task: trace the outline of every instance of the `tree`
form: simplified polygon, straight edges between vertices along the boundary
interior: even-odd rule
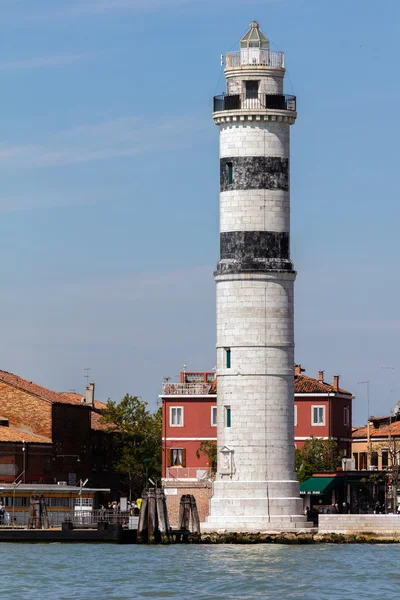
[[[215,472],[217,468],[217,445],[212,441],[206,440],[202,440],[200,446],[195,453],[199,460],[201,454],[205,455],[208,459],[212,471]]]
[[[297,472],[298,480],[302,482],[316,472],[335,471],[337,467],[341,465],[341,461],[343,454],[338,449],[337,442],[331,438],[324,440],[312,437],[306,440],[302,448],[295,450],[295,468]]]
[[[147,408],[147,403],[134,396],[126,394],[119,404],[109,399],[107,403],[107,407],[103,409],[101,422],[108,426],[108,431],[113,434],[116,444],[114,466],[124,477],[129,489],[129,497],[131,498],[133,492],[140,495],[145,484],[146,472],[147,467],[149,477],[160,480],[161,474],[161,455],[162,451],[161,440],[162,424],[161,407],[153,415]]]

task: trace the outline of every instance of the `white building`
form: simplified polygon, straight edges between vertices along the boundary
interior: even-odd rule
[[[225,70],[227,93],[214,99],[213,121],[220,127],[220,258],[215,273],[217,295],[218,469],[210,511],[204,530],[228,529],[239,531],[253,530],[292,529],[305,526],[297,478],[294,469],[294,412],[293,367],[294,363],[293,288],[296,274],[290,259],[290,203],[289,180],[290,127],[296,120],[296,98],[283,94],[284,54],[271,49],[257,22],[253,22],[240,43],[240,51],[227,54]]]

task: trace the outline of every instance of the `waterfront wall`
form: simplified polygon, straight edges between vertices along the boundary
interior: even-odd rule
[[[388,514],[365,514],[325,515],[319,515],[318,534],[328,534],[332,533],[339,534],[363,534],[386,535],[393,537],[400,537],[400,515]]]
[[[209,501],[212,495],[212,481],[193,481],[164,480],[163,484],[166,500],[170,525],[176,529],[179,518],[179,512],[181,496],[187,494],[193,495],[196,501],[200,522],[204,522],[209,513]]]

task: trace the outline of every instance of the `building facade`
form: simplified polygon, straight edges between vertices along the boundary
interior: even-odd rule
[[[295,446],[300,449],[307,438],[313,437],[323,439],[332,438],[337,442],[338,448],[345,457],[351,457],[352,429],[352,406],[353,394],[339,387],[339,376],[334,376],[332,385],[324,381],[324,371],[319,371],[318,380],[303,374],[304,372],[300,365],[295,365],[295,378],[294,382],[295,392],[295,413],[294,424]]]
[[[79,480],[89,478],[91,487],[119,489],[119,475],[113,469],[113,438],[101,423],[101,411],[106,405],[94,399],[94,383],[89,385],[85,395],[70,393],[56,392],[8,372],[0,371],[0,401],[2,417],[0,421],[0,482],[11,482],[21,475],[24,482],[48,484],[63,482],[74,486]]]
[[[217,438],[215,372],[181,372],[179,383],[164,382],[161,396],[162,406],[162,420],[163,424],[162,433],[162,481],[166,496],[170,522],[174,525],[178,522],[180,498],[184,494],[195,495],[200,519],[204,520],[209,513],[209,501],[212,491],[213,464],[209,457],[200,451],[202,442],[217,443]]]
[[[205,518],[209,513],[209,500],[212,494],[212,482],[215,478],[215,468],[209,455],[200,451],[203,442],[217,443],[217,380],[214,372],[199,372],[193,373],[181,372],[179,383],[164,382],[161,397],[162,403],[163,433],[163,453],[162,472],[163,486],[166,491],[168,508],[173,522],[177,515],[181,495],[190,493],[195,496],[201,516]],[[324,382],[324,372],[320,370],[318,379],[307,376],[300,365],[295,365],[294,376],[294,441],[296,447],[301,448],[307,438],[313,437],[325,439],[330,437],[337,441],[339,448],[347,458],[351,456],[351,442],[352,394],[339,387],[339,377],[335,376],[332,384]]]
[[[283,53],[271,49],[257,22],[253,22],[240,43],[240,51],[226,54],[226,94],[215,98],[213,118],[220,131],[220,259],[214,272],[217,293],[218,469],[206,527],[213,529],[254,530],[303,526],[304,521],[298,483],[294,470],[293,428],[294,424],[293,385],[294,339],[294,308],[293,289],[296,274],[290,258],[290,199],[289,184],[290,128],[296,119],[296,98],[283,93],[283,82],[285,73]]]

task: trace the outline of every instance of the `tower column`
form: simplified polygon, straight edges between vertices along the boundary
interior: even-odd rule
[[[290,127],[296,120],[296,98],[283,94],[284,61],[282,53],[271,51],[267,40],[255,21],[242,40],[240,52],[226,55],[227,94],[214,99],[214,120],[220,128],[220,259],[214,274],[217,288],[217,385],[218,469],[206,529],[256,530],[291,529],[305,525],[297,478],[294,469],[294,305],[293,292],[295,273],[290,257],[290,190],[289,185]]]

